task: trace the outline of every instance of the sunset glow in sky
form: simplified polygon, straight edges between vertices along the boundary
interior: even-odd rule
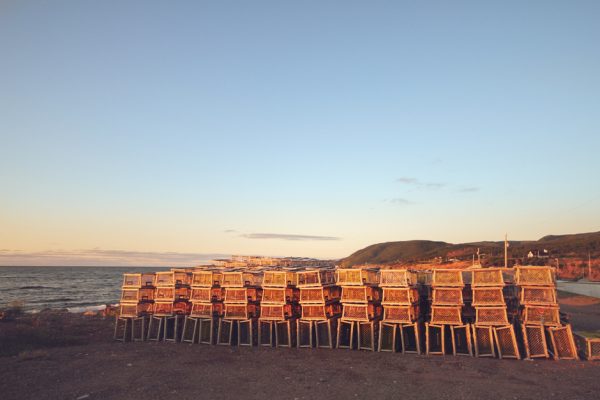
[[[506,231],[512,239],[537,239],[543,235],[600,231],[600,1],[540,2],[355,1],[103,2],[56,1],[50,2],[7,1],[0,6],[0,265],[189,265],[231,254],[339,258],[377,242],[418,239],[458,242],[502,239]]]

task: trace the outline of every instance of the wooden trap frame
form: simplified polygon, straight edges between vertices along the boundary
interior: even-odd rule
[[[125,342],[129,340],[128,338],[132,337],[132,318],[126,317],[116,316],[115,322],[114,333],[114,337],[113,335],[114,340]]]
[[[409,324],[414,322],[418,319],[419,315],[419,307],[417,304],[407,305],[387,305],[387,304],[383,306],[383,321],[391,323],[396,323]]]
[[[378,351],[383,352],[396,352],[402,349],[399,331],[399,325],[401,324],[396,323],[382,322],[381,321],[379,325],[379,330]]]
[[[328,286],[324,287],[300,288],[300,304],[315,304],[328,303],[332,302],[339,301],[341,297],[341,288],[338,286]]]
[[[339,317],[342,313],[342,306],[338,303],[332,303],[328,304],[301,304],[301,318],[305,320],[322,320],[330,318]]]
[[[356,334],[356,349],[361,350],[376,351],[378,340],[377,336],[379,332],[378,327],[379,321],[373,321],[366,322],[356,321],[346,321],[340,320],[340,324],[338,324],[338,335],[337,342],[339,348],[340,338],[340,328],[343,323],[352,322],[356,327],[350,331]],[[354,341],[354,337],[350,337],[348,342],[352,345]]]
[[[463,291],[462,287],[456,288],[444,288],[438,287],[433,289],[432,294],[432,304],[439,306],[461,306],[464,304],[463,297]]]
[[[224,303],[224,319],[229,320],[245,320],[257,317],[259,316],[260,310],[259,306],[252,304],[246,304],[236,303],[232,304],[228,303]]]
[[[477,307],[484,306],[482,307],[493,306],[505,306],[506,304],[503,293],[503,287],[477,287],[479,288],[472,287],[472,306]]]
[[[450,325],[450,331],[452,346],[452,352],[454,356],[462,355],[469,356],[473,356],[473,352],[471,332],[471,324],[466,324],[464,325]]]
[[[397,305],[410,305],[417,302],[419,299],[419,294],[417,288],[407,287],[386,287],[382,289],[383,291],[383,295],[382,304]]]
[[[438,325],[430,323],[426,323],[426,355],[446,355],[446,344],[445,331],[446,325]]]
[[[214,318],[205,318],[189,316],[186,316],[184,321],[181,340],[182,342],[206,344],[214,344],[215,329]]]
[[[555,360],[577,360],[579,359],[577,350],[570,324],[558,327],[551,327],[547,329],[552,343],[552,355]]]
[[[505,284],[502,269],[498,268],[482,268],[472,270],[471,277],[471,285],[473,288],[478,287],[503,287]]]
[[[146,302],[150,302],[154,300],[154,296],[155,290],[152,288],[123,288],[121,296],[121,303],[131,303]]]
[[[262,282],[262,274],[253,271],[243,270],[238,271],[232,271],[222,272],[221,282],[221,286],[227,288],[260,287]]]
[[[316,287],[334,285],[335,283],[335,270],[331,269],[308,269],[301,271],[297,272],[297,286],[300,288]]]
[[[516,285],[521,286],[554,286],[554,276],[552,267],[534,266],[522,266],[520,267],[516,267],[515,280]]]
[[[472,325],[473,337],[473,345],[476,358],[477,357],[496,357],[496,354],[494,338],[493,327],[491,326],[484,326]]]
[[[297,348],[323,348],[332,349],[335,347],[334,338],[334,334],[338,325],[338,318],[331,318],[323,320],[310,320],[298,319],[296,323],[297,327]]]
[[[212,287],[214,288],[206,287],[192,287],[191,291],[190,300],[193,302],[201,302],[205,303],[214,302],[221,302],[224,298],[223,290],[219,287]]]
[[[404,324],[381,321],[379,324],[378,347],[378,351],[385,352],[401,352],[404,354],[414,353],[412,354],[421,354],[419,324],[417,323]]]
[[[381,289],[371,286],[342,286],[342,293],[341,302],[344,303],[346,302],[351,303],[362,303],[377,302],[381,301]]]
[[[522,305],[553,305],[557,304],[556,291],[555,286],[522,286],[520,292],[519,300]]]
[[[153,287],[154,283],[154,273],[125,273],[123,279],[123,283],[122,285],[123,289],[136,289],[140,288]]]
[[[261,290],[256,288],[248,288],[244,287],[240,288],[236,287],[226,287],[224,290],[224,302],[233,304],[234,303],[240,304],[251,303],[255,303],[261,301]]]
[[[383,288],[384,287],[408,287],[417,284],[416,274],[405,269],[385,269],[379,271],[379,286]]]
[[[196,270],[192,272],[191,285],[193,287],[203,288],[220,287],[222,280],[222,273],[217,271],[209,270]]]
[[[524,346],[527,359],[540,358],[548,358],[549,356],[545,332],[544,331],[544,326],[540,325],[529,325],[523,324],[521,326]]]
[[[173,269],[173,275],[174,283],[176,287],[180,287],[184,286],[186,287],[190,287],[192,278],[192,273],[182,269]]]
[[[288,303],[296,303],[300,300],[299,291],[293,288],[279,288],[263,287],[262,292],[261,305],[264,304],[282,305]]]
[[[175,277],[173,271],[159,271],[154,274],[154,286],[158,288],[160,287],[175,288]]]
[[[281,347],[290,348],[295,346],[296,323],[292,320],[268,320],[258,319],[258,345],[266,347]]]
[[[282,304],[276,305],[268,304],[266,305],[264,304],[260,306],[260,320],[275,320],[284,321],[288,319],[296,317],[300,314],[297,305],[291,304]]]
[[[120,311],[119,316],[123,318],[135,318],[143,316],[147,316],[152,314],[154,308],[153,303],[120,303]]]
[[[598,333],[584,332],[577,332],[573,335],[578,344],[581,351],[582,357],[589,361],[600,360],[600,336]]]
[[[353,286],[374,285],[378,285],[378,278],[377,269],[369,268],[359,268],[355,269],[347,268],[339,268],[336,270],[337,278],[337,284],[341,286]]]
[[[217,338],[217,345],[229,345],[246,346],[251,347],[256,345],[257,338],[254,334],[257,329],[257,320],[253,318],[244,320],[240,319],[233,320],[222,318],[219,320]]]
[[[463,325],[462,316],[462,306],[443,306],[431,305],[431,316],[430,323],[434,325]]]
[[[205,318],[222,317],[224,314],[224,307],[223,303],[213,303],[193,302],[191,306],[190,316],[196,318]]]
[[[513,325],[508,325],[504,326],[498,326],[493,328],[494,337],[499,359],[505,358],[520,359],[520,353]]]
[[[475,307],[476,317],[475,324],[479,326],[488,325],[494,326],[503,325],[508,325],[509,323],[507,313],[507,306],[496,306],[494,307]]]
[[[431,287],[464,287],[464,283],[462,275],[462,270],[446,269],[434,269],[432,275]]]
[[[342,310],[342,320],[351,321],[367,322],[371,321],[375,319],[380,319],[383,315],[383,310],[381,305],[373,303],[362,304],[348,303],[344,303]]]
[[[273,270],[268,270],[264,272],[262,284],[262,288],[280,288],[295,287],[297,284],[297,275],[295,271]]]
[[[528,325],[535,324],[549,326],[560,326],[561,324],[559,311],[559,307],[557,305],[537,306],[531,306],[525,305],[522,311],[521,318],[522,322]]]

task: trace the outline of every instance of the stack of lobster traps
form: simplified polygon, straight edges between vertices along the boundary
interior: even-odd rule
[[[379,271],[379,286],[382,291],[383,318],[379,325],[379,351],[384,351],[421,354],[419,321],[420,313],[420,296],[416,273],[403,269],[388,269]]]
[[[116,340],[125,341],[129,340],[136,341],[144,341],[146,338],[146,330],[148,319],[152,314],[154,305],[154,273],[126,273],[123,280],[119,314],[116,319],[114,337]]]
[[[261,286],[262,274],[258,271],[242,270],[222,272],[221,286],[224,290],[224,296],[223,301],[224,311],[223,316],[219,319],[217,339],[217,344],[224,345],[252,346],[256,344],[256,339],[257,321],[260,314]]]
[[[208,267],[199,267],[192,270],[191,285],[191,297],[190,295],[191,306],[190,313],[185,318],[182,336],[182,342],[209,344],[213,344],[215,335],[216,321],[223,316],[224,310],[223,300],[224,298],[224,291],[221,285],[223,275],[219,269]]]
[[[163,340],[176,342],[180,340],[181,330],[182,325],[185,315],[189,314],[191,306],[190,299],[190,293],[191,273],[183,269],[173,269],[169,271],[156,272],[154,275],[154,305],[152,314],[149,321],[147,339],[157,341]]]
[[[575,344],[571,326],[562,322],[556,297],[556,290],[554,274],[551,267],[520,266],[516,267],[515,282],[519,289],[520,319],[525,350],[528,358],[547,358],[551,355],[556,359],[578,359],[577,349]]]
[[[308,268],[297,272],[297,286],[300,292],[300,298],[301,318],[297,320],[297,347],[303,347],[334,348],[333,334],[336,330],[338,318],[341,314],[341,307],[340,303],[341,291],[340,287],[335,285],[335,270],[331,268]]]
[[[360,349],[375,351],[376,347],[379,321],[382,317],[381,290],[378,286],[378,270],[371,268],[360,268],[356,269],[337,269],[337,284],[341,287],[342,293],[341,301],[342,305],[342,315],[337,328],[337,348]]]
[[[472,355],[470,325],[463,322],[462,313],[464,304],[463,295],[463,290],[465,286],[461,270],[449,269],[436,269],[432,272],[430,301],[431,301],[429,322],[425,323],[426,339],[426,354],[442,355],[449,353],[456,355]]]
[[[473,338],[473,345],[476,357],[495,357],[521,359],[513,324],[509,320],[507,309],[507,305],[504,294],[505,288],[505,281],[502,269],[498,268],[480,268],[472,270],[471,275],[472,306],[475,310],[475,321],[472,326]]]
[[[258,344],[262,346],[274,347],[294,347],[296,340],[296,321],[299,315],[299,305],[300,295],[297,286],[297,269],[277,269],[265,270],[262,282],[262,297],[261,302],[260,317],[258,321]]]

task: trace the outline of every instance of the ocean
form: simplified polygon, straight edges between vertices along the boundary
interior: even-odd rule
[[[25,311],[34,312],[48,308],[57,309],[67,309],[72,312],[81,312],[87,310],[102,309],[105,304],[114,304],[119,303],[123,273],[150,271],[157,269],[149,267],[6,267],[0,267],[0,308],[4,307],[13,302],[21,302]]]

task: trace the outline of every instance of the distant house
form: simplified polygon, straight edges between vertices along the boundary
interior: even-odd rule
[[[528,252],[527,257],[527,258],[531,259],[532,258],[549,258],[549,251],[546,249],[541,250],[543,251],[537,250],[535,252],[532,250]]]

